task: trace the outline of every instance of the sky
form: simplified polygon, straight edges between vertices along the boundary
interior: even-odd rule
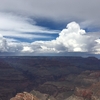
[[[0,55],[15,55],[20,56],[24,55],[35,56],[74,56],[72,55],[79,56],[84,56],[95,55],[99,57],[100,53],[100,4],[100,0],[87,0],[89,1],[83,0],[33,0],[0,0]]]

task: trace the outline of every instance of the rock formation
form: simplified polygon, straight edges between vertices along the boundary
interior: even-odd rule
[[[31,99],[32,95],[37,97],[38,99],[43,100],[89,100],[99,100],[100,98],[100,60],[93,57],[84,58],[80,57],[0,57],[0,99],[3,100],[8,100],[12,97],[14,96],[18,98],[19,96],[22,100],[25,96],[26,99],[28,95],[30,98],[27,99]],[[27,91],[23,93],[20,93],[24,91]],[[31,95],[30,93],[31,90]],[[14,95],[17,94],[16,96]]]
[[[31,93],[23,92],[24,93],[19,93],[14,97],[9,100],[39,100],[37,97],[32,95]]]

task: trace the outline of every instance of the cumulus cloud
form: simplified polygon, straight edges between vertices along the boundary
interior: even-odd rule
[[[95,35],[94,38],[91,33],[86,33],[85,30],[81,29],[80,28],[79,24],[75,22],[72,22],[68,24],[67,27],[60,32],[58,37],[54,40],[50,41],[37,41],[32,43],[32,45],[38,45],[41,47],[37,50],[40,50],[37,52],[52,52],[50,53],[54,52],[52,53],[68,52],[87,52],[91,53],[96,52],[96,50],[98,51],[96,47],[98,43],[97,39],[99,38]]]
[[[0,52],[6,52],[7,50],[7,43],[5,37],[4,39],[2,35],[0,35]]]
[[[55,40],[58,42],[63,44],[67,49],[67,51],[72,52],[79,52],[77,51],[84,52],[88,52],[89,50],[90,49],[92,48],[87,49],[89,48],[88,47],[93,43],[94,46],[93,40],[90,41],[91,37],[86,35],[86,34],[85,30],[80,29],[80,26],[75,22],[71,22],[73,23],[69,23],[66,28],[67,29],[63,29],[59,35],[59,37]],[[93,47],[92,45],[91,47]]]
[[[100,54],[100,39],[96,39],[98,40],[95,40],[97,44],[96,45],[94,48],[94,53],[96,54]]]
[[[40,53],[53,53],[72,52],[86,52],[99,54],[100,52],[100,48],[99,50],[100,45],[100,41],[99,36],[100,38],[100,33],[94,32],[86,33],[84,29],[88,29],[90,31],[94,31],[96,30],[91,30],[92,28],[100,31],[100,11],[98,10],[100,7],[100,0],[95,0],[97,1],[92,0],[88,0],[88,2],[84,0],[73,0],[75,1],[69,0],[49,0],[51,1],[44,0],[38,1],[40,0],[8,0],[0,0],[0,52],[13,52],[18,54],[25,53],[37,54]],[[67,25],[65,29],[64,29],[60,32],[57,30],[52,30],[45,27],[39,26],[35,20],[36,17],[38,19],[37,20],[42,18],[51,19],[55,22],[61,22],[61,23],[65,22],[69,22],[73,20],[77,22],[72,22]],[[46,33],[51,34],[58,34],[59,32],[59,36],[55,39],[50,41],[37,41],[30,43],[26,42],[22,42],[21,43],[21,39],[26,39],[32,40],[40,38],[45,39],[49,38],[49,36],[45,35],[37,35],[37,33],[42,33],[42,34]],[[22,38],[20,39],[17,38]]]
[[[14,53],[13,52],[15,53],[20,52],[21,48],[22,50],[23,48],[21,43],[12,42],[8,42],[6,38],[4,38],[1,34],[0,37],[0,52],[3,52],[1,53],[5,52],[9,53],[10,52]]]
[[[29,52],[30,53],[35,51],[30,47],[28,46],[24,46],[22,52],[27,52],[25,53]]]
[[[33,48],[34,52],[45,53],[43,52],[48,53],[54,53],[69,52],[82,52],[95,53],[100,51],[98,51],[99,46],[98,46],[100,41],[98,39],[98,35],[94,34],[93,36],[93,33],[86,33],[85,30],[81,29],[80,28],[79,24],[75,22],[72,22],[68,24],[67,27],[60,32],[58,37],[54,40],[48,41],[36,41],[32,43],[31,44],[31,48]]]
[[[100,52],[100,48],[99,50],[100,44],[100,40],[98,36],[99,36],[99,34],[97,35],[93,33],[86,33],[85,30],[81,29],[78,23],[74,22],[72,22],[68,24],[65,29],[64,29],[60,32],[58,37],[56,39],[49,41],[36,41],[31,43],[25,42],[8,41],[8,40],[1,35],[0,38],[0,51],[3,52],[14,52],[20,54],[29,54],[33,55],[40,54],[52,54],[50,53],[56,54],[65,53],[65,54],[69,52],[85,52],[95,54],[99,54]]]

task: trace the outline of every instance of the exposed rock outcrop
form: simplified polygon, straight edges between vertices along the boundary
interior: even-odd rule
[[[90,87],[86,88],[77,88],[75,89],[75,93],[74,94],[79,97],[81,97],[87,100],[100,100],[100,82],[96,82],[98,83],[93,83]]]
[[[64,100],[84,100],[84,98],[83,97],[79,97],[75,95],[73,95],[68,98]]]
[[[31,93],[23,92],[24,93],[19,93],[14,97],[9,100],[39,100],[37,97],[32,95]]]
[[[31,91],[30,93],[27,92],[19,93],[18,92],[16,96],[10,99],[11,100],[57,100],[52,96],[48,95],[50,94],[45,94],[38,92],[40,91],[33,91],[35,90]]]
[[[38,91],[36,91],[32,90],[34,91],[29,92],[34,95],[40,100],[56,100],[53,96],[48,94],[42,93]]]

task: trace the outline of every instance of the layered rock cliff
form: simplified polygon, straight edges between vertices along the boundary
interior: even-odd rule
[[[34,90],[29,93],[34,96],[35,96],[40,100],[100,100],[100,79],[99,81],[98,78],[100,78],[100,71],[85,71],[83,72],[79,75],[77,76],[77,80],[72,80],[69,82],[65,80],[63,81],[52,82],[50,81],[46,82],[43,84],[38,86],[37,89],[39,91]],[[18,94],[15,96],[16,97],[10,100],[17,100],[16,98]],[[23,100],[36,100],[34,99],[22,99]],[[96,79],[98,79],[96,80],[98,81],[93,81],[94,80]],[[92,77],[92,81],[91,81],[90,80]],[[22,100],[20,99],[18,99],[18,100]],[[74,83],[71,82],[73,81]],[[80,79],[81,77],[81,81]],[[85,77],[85,81],[84,79]],[[77,81],[79,82],[76,82]]]
[[[97,87],[99,87],[100,77],[100,60],[93,57],[86,58],[78,57],[1,57],[0,60],[0,99],[3,100],[8,100],[12,97],[16,95],[18,93],[25,91],[29,93],[33,90],[36,92],[31,92],[31,94],[36,97],[41,100],[39,97],[37,97],[37,95],[38,93],[40,97],[46,98],[46,100],[52,98],[51,100],[67,100],[65,99],[72,100],[70,99],[74,100],[75,98],[81,100],[81,99],[92,100],[92,99],[97,100],[95,99],[99,100],[99,92]]]

